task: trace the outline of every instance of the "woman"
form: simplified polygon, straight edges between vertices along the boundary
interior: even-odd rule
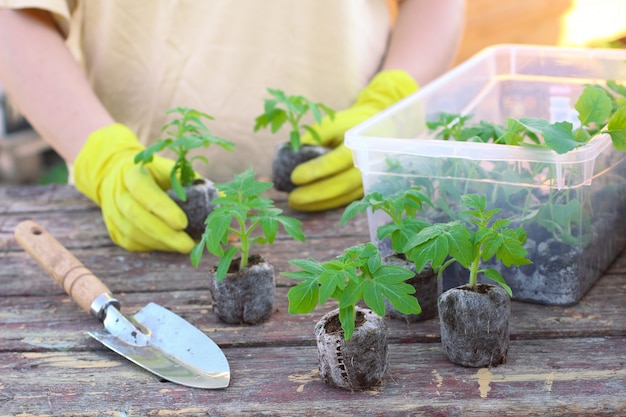
[[[333,121],[324,121],[320,129],[326,143],[336,147],[336,151],[298,167],[291,178],[298,186],[289,196],[289,205],[300,210],[317,210],[338,207],[362,195],[360,175],[352,165],[350,153],[342,146],[344,132],[443,73],[453,61],[462,29],[464,6],[463,0],[407,0],[397,3],[383,0],[326,0],[154,1],[92,0],[81,2],[57,0],[0,0],[0,81],[32,125],[73,168],[76,187],[101,206],[109,233],[116,243],[129,250],[161,250],[189,252],[194,242],[183,232],[187,218],[162,190],[171,161],[160,160],[145,174],[132,163],[133,156],[146,145],[159,138],[161,126],[166,122],[165,110],[178,106],[192,107],[216,117],[209,127],[212,133],[236,143],[234,154],[225,154],[220,148],[208,149],[209,167],[199,166],[200,173],[214,180],[224,180],[252,165],[260,175],[268,175],[275,145],[285,137],[270,137],[268,132],[251,133],[255,117],[261,113],[267,87],[305,96],[339,111]],[[143,190],[132,197],[131,188]]]

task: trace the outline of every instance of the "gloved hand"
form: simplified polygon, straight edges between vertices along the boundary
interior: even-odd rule
[[[336,113],[333,120],[326,116],[319,125],[312,126],[320,136],[322,145],[333,149],[324,155],[298,165],[292,173],[291,180],[297,187],[289,194],[288,203],[290,207],[303,211],[320,211],[343,206],[363,196],[362,180],[360,172],[353,164],[351,150],[343,145],[344,135],[347,130],[366,120],[382,110],[416,91],[418,86],[409,74],[401,70],[386,70],[378,73],[361,92],[353,106],[345,110]],[[302,136],[303,143],[318,144],[308,132]]]
[[[113,241],[120,246],[130,251],[144,251],[155,250],[188,253],[193,249],[194,241],[183,231],[187,225],[187,216],[164,191],[170,187],[169,173],[175,161],[155,156],[153,161],[142,168],[133,161],[136,154],[144,149],[133,132],[123,124],[113,124],[91,134],[74,162],[74,179],[77,189],[101,207],[105,224]]]

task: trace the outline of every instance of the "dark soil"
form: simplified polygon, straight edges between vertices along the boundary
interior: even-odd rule
[[[294,152],[288,143],[281,143],[276,149],[275,155],[272,166],[272,180],[275,189],[286,192],[290,192],[296,187],[291,181],[291,174],[298,165],[322,155],[329,151],[327,147],[308,145],[303,145],[298,152]]]
[[[326,333],[331,334],[337,333],[341,332],[343,336],[343,331],[340,320],[338,315],[331,315],[327,321],[325,322],[324,329]],[[355,329],[363,325],[365,321],[365,316],[361,310],[357,310],[355,317]]]
[[[510,336],[509,331],[510,299],[506,291],[499,286],[483,284],[478,284],[476,290],[464,286],[451,289],[443,293],[438,300],[442,349],[447,358],[453,363],[468,367],[496,366],[506,361]]]
[[[385,308],[388,316],[392,318],[405,320],[408,322],[414,322],[426,320],[436,317],[438,313],[437,300],[441,292],[441,281],[437,279],[437,275],[430,267],[426,267],[420,274],[417,274],[406,282],[411,285],[416,289],[415,295],[422,309],[421,314],[404,314],[395,309],[389,301],[385,299]],[[415,263],[407,260],[403,254],[394,254],[383,257],[384,263],[402,267],[416,273]]]
[[[578,303],[601,275],[612,263],[625,246],[626,230],[622,218],[617,216],[613,217],[597,213],[592,228],[591,242],[586,246],[566,244],[557,240],[545,230],[530,229],[528,240],[525,246],[529,253],[529,258],[533,260],[533,265],[509,268],[503,275],[513,291],[513,300],[536,302],[542,304],[566,306]]]
[[[188,228],[185,230],[195,241],[200,239],[205,229],[205,221],[208,216],[213,210],[212,200],[218,197],[218,193],[217,189],[213,187],[213,183],[206,179],[197,179],[192,186],[185,188],[187,199],[184,203],[176,195],[172,189],[168,190],[168,194],[181,208],[187,216],[188,220]]]
[[[339,322],[337,309],[324,315],[315,328],[319,357],[319,363],[322,379],[327,385],[353,391],[365,390],[381,383],[388,373],[388,329],[383,319],[370,310],[357,307],[357,320],[354,333],[349,341],[345,341],[343,330],[336,331]]]
[[[481,267],[498,269],[512,290],[514,300],[550,305],[569,306],[578,303],[602,274],[614,261],[626,247],[626,224],[623,220],[626,207],[626,184],[623,180],[626,174],[623,168],[625,163],[620,163],[615,171],[594,179],[591,187],[576,197],[590,204],[584,207],[587,219],[577,219],[571,222],[570,241],[566,241],[562,233],[552,233],[541,221],[527,221],[522,223],[514,221],[520,214],[510,207],[524,207],[523,194],[508,203],[501,200],[495,201],[493,205],[502,209],[497,218],[511,218],[513,227],[523,227],[527,233],[527,240],[524,246],[533,264],[516,267],[506,267],[494,260],[484,263]],[[462,273],[458,265],[453,265],[444,272],[443,289],[459,286],[461,282],[467,282],[466,273]],[[548,205],[547,197],[537,191],[532,197]],[[480,277],[481,282],[492,282],[483,277]],[[460,283],[457,277],[462,277]]]
[[[275,283],[274,270],[271,264],[265,261],[259,255],[249,257],[248,267],[238,271],[239,259],[235,259],[231,264],[231,270],[221,282],[217,282],[212,272],[210,276],[210,284],[209,289],[213,298],[213,312],[224,322],[230,324],[248,324],[253,325],[268,320],[274,309]]]
[[[248,257],[248,268],[257,265],[264,263],[265,261],[261,256],[257,254],[253,254]],[[239,256],[238,258],[234,258],[229,267],[228,272],[229,273],[236,273],[240,270],[239,267],[241,259]]]
[[[597,214],[595,221],[591,225],[591,239],[589,244],[585,246],[569,244],[559,241],[549,232],[535,223],[527,226],[527,241],[524,246],[528,253],[528,257],[533,263],[529,265],[506,267],[494,260],[484,263],[481,267],[498,269],[512,290],[514,300],[549,305],[568,306],[577,304],[626,246],[626,223],[616,216]],[[455,263],[445,271],[443,279],[443,290],[455,287],[467,281],[467,271]],[[483,277],[478,278],[483,283],[492,282]]]

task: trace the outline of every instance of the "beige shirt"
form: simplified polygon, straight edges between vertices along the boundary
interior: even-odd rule
[[[269,97],[266,88],[278,88],[289,94],[303,95],[314,101],[321,101],[337,111],[348,107],[378,69],[384,55],[390,29],[390,15],[386,0],[92,0],[76,2],[60,0],[5,0],[3,4],[43,8],[53,12],[60,28],[69,35],[69,42],[77,46],[79,55],[94,90],[115,119],[133,129],[145,145],[162,137],[161,126],[170,120],[164,111],[177,106],[189,106],[212,115],[216,120],[207,122],[211,132],[236,144],[232,153],[217,147],[203,151],[209,159],[209,166],[200,163],[196,168],[213,180],[227,179],[251,165],[260,174],[268,177],[275,145],[288,139],[288,125],[275,136],[267,130],[253,133],[254,119],[263,112],[263,100]]]

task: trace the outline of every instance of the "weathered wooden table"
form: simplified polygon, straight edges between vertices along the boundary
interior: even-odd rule
[[[289,316],[286,295],[291,280],[278,276],[277,309],[269,322],[254,327],[224,325],[213,316],[205,271],[215,260],[207,255],[198,269],[191,266],[186,255],[159,253],[129,253],[112,244],[103,225],[99,209],[69,186],[25,187],[0,186],[0,416],[172,416],[303,415],[310,416],[343,415],[370,416],[415,415],[438,416],[539,416],[626,415],[626,311],[623,300],[626,289],[626,256],[620,257],[579,304],[572,307],[555,307],[513,302],[511,324],[512,341],[507,363],[495,368],[469,369],[450,364],[440,352],[438,321],[409,324],[389,319],[391,372],[384,385],[366,392],[349,392],[327,387],[319,378],[313,328],[319,317],[334,306],[328,305],[308,315]],[[16,243],[12,232],[19,221],[30,218],[40,223],[108,285],[121,301],[123,311],[133,313],[152,300],[165,306],[200,328],[222,347],[231,365],[232,377],[230,387],[222,390],[191,389],[163,381],[112,352],[88,336],[86,331],[102,328],[99,322],[83,312]],[[272,261],[279,272],[289,268],[288,259],[310,257],[321,260],[334,257],[344,248],[368,240],[367,221],[364,216],[339,229],[340,210],[306,215],[285,210],[303,221],[308,242],[294,242],[283,237],[272,248],[262,247],[260,253]],[[276,195],[279,205],[285,207],[284,196]]]

